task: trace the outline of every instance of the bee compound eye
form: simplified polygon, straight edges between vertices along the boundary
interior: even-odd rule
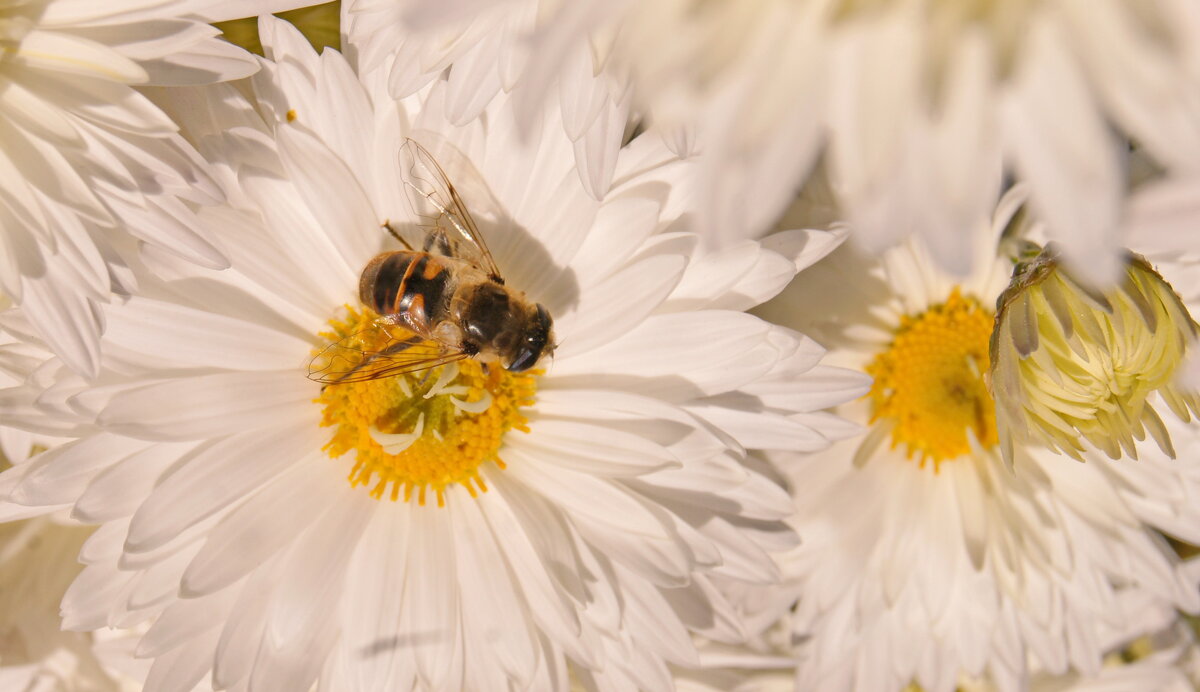
[[[522,372],[532,367],[536,364],[539,354],[538,352],[527,348],[522,348],[506,369],[512,372]]]

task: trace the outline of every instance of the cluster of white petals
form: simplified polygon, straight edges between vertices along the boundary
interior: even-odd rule
[[[1182,692],[1200,683],[1200,506],[1200,437],[1196,422],[1200,199],[1200,11],[1191,0],[615,0],[343,0],[325,5],[341,44],[321,50],[281,13],[311,5],[305,0],[0,0],[0,692],[493,692],[810,692]],[[231,19],[257,23],[251,53],[220,32]],[[1039,265],[1022,253],[1054,243]]]

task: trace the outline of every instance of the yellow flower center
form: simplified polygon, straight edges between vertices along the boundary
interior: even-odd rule
[[[903,318],[891,345],[873,359],[866,370],[875,380],[868,395],[872,409],[871,423],[881,422],[891,427],[892,447],[905,446],[908,458],[919,455],[921,466],[930,458],[936,468],[939,463],[970,452],[969,432],[985,448],[997,444],[993,401],[982,378],[988,367],[988,346],[993,320],[992,313],[974,299],[966,298],[955,288],[945,303],[933,306],[917,316]]]
[[[460,483],[473,496],[488,489],[478,470],[487,461],[506,467],[498,455],[505,433],[514,428],[528,433],[527,421],[520,408],[533,404],[538,370],[515,374],[497,367],[486,368],[476,360],[467,359],[434,368],[369,380],[326,385],[315,401],[324,407],[321,425],[333,427],[335,433],[323,449],[335,460],[352,451],[356,458],[348,479],[353,486],[369,486],[372,497],[410,500],[415,496],[422,505],[430,488],[436,493],[438,506],[444,506],[446,487]],[[349,317],[330,320],[330,331],[320,334],[333,344],[351,335],[354,348],[377,353],[395,342],[396,328],[375,328],[376,315],[367,309],[348,308]]]

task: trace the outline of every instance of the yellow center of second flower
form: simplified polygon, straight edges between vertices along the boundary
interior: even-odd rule
[[[428,490],[433,489],[439,507],[444,505],[446,487],[460,483],[473,496],[488,489],[478,470],[487,461],[505,468],[498,455],[505,433],[512,429],[529,432],[521,408],[532,404],[536,389],[536,371],[515,374],[494,366],[486,369],[476,360],[466,359],[438,367],[362,381],[326,385],[316,401],[324,407],[321,425],[333,427],[335,433],[323,449],[334,459],[353,451],[355,460],[349,475],[350,484],[368,486],[373,497],[425,501]],[[350,309],[348,318],[330,320],[331,330],[320,336],[337,343],[352,334],[352,346],[366,352],[379,352],[394,342],[394,333],[373,327],[377,316],[369,311]]]
[[[918,455],[921,465],[931,459],[936,467],[940,463],[970,452],[969,432],[985,448],[997,444],[994,404],[982,376],[988,369],[988,345],[994,316],[976,300],[963,297],[956,287],[945,303],[933,306],[918,315],[903,318],[891,345],[872,360],[866,370],[875,380],[868,395],[872,410],[871,422],[891,426],[892,448],[904,445],[908,458]]]

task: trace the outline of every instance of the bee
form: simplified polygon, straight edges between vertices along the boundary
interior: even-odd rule
[[[380,316],[369,329],[352,334],[327,347],[310,362],[308,378],[328,385],[365,381],[420,371],[468,358],[518,373],[529,369],[554,349],[553,319],[546,308],[507,286],[471,215],[441,166],[425,148],[410,138],[401,146],[401,179],[417,215],[428,220],[420,250],[415,249],[388,221],[382,226],[406,248],[381,253],[368,262],[359,279],[359,300]]]

